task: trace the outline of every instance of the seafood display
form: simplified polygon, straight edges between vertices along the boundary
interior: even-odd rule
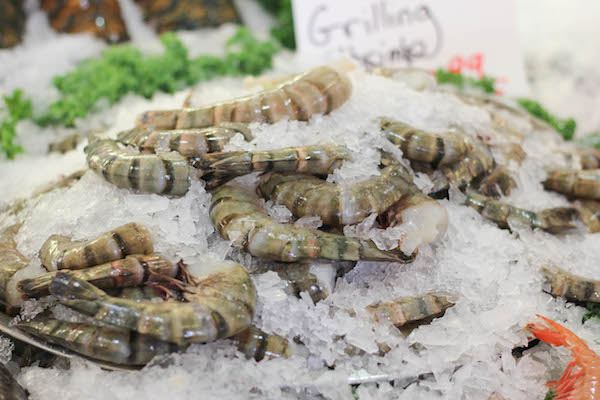
[[[561,379],[549,385],[566,399],[582,387],[593,388],[596,356],[584,343],[548,320],[522,328],[522,321],[537,312],[574,308],[599,301],[599,277],[579,275],[577,263],[596,263],[592,233],[600,231],[595,152],[535,152],[536,135],[549,128],[517,107],[491,97],[446,92],[430,81],[430,73],[415,69],[343,72],[328,65],[297,75],[256,80],[267,90],[197,108],[189,107],[144,112],[130,130],[123,126],[89,137],[80,161],[88,167],[5,205],[0,210],[0,298],[5,306],[0,330],[43,351],[118,371],[142,369],[138,376],[169,376],[168,391],[198,389],[187,368],[209,386],[215,374],[240,375],[234,384],[258,398],[378,398],[386,389],[401,398],[471,398],[513,398],[523,398],[543,386],[544,357],[531,363],[519,361],[528,332],[550,344],[567,346],[575,358]],[[196,1],[191,9],[181,1],[139,2],[147,19],[161,29],[196,27],[186,20],[217,19],[229,3]],[[509,388],[505,383],[486,388],[472,380],[449,396],[450,383],[471,378],[484,359],[502,368],[489,368],[484,378],[509,382],[520,374],[538,379],[527,387]],[[368,88],[385,81],[401,94],[390,93],[391,102],[373,106]],[[49,147],[61,154],[79,146],[75,135]],[[413,118],[399,104],[423,111]],[[346,393],[331,389],[331,384],[347,387]],[[69,379],[67,366],[56,373]],[[571,169],[580,159],[583,170]],[[503,330],[496,338],[488,330]],[[256,377],[245,372],[256,367]]]
[[[52,28],[58,32],[64,32],[73,33],[86,32],[91,33],[110,42],[121,42],[129,39],[125,24],[121,16],[121,9],[118,0],[87,0],[84,2],[77,0],[41,0],[40,7],[48,13],[49,21]]]
[[[159,32],[183,29],[189,30],[219,25],[225,23],[235,23],[239,22],[239,18],[237,10],[233,1],[229,0],[208,1],[204,0],[136,0],[142,9],[145,21],[152,25]]]

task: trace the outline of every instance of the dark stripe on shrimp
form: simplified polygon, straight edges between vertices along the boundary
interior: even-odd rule
[[[108,182],[112,182],[111,176],[110,174],[110,170],[113,163],[118,157],[114,154],[108,154],[105,160],[102,164],[102,173],[104,177]],[[94,153],[92,157],[100,157],[99,155],[95,154]]]
[[[128,178],[130,185],[132,189],[137,190],[139,187],[139,178],[138,173],[140,165],[140,159],[136,157],[137,158],[134,158],[130,166],[128,174]]]
[[[84,249],[84,254],[86,262],[88,266],[93,266],[98,265],[97,260],[96,262],[96,257],[91,247],[92,246],[85,246]]]
[[[130,254],[129,249],[126,242],[123,239],[120,234],[116,232],[112,234],[112,238],[115,242],[120,250],[120,255],[122,259],[126,254]]]
[[[443,158],[444,157],[445,149],[445,145],[443,139],[440,137],[436,137],[435,143],[436,145],[435,155],[434,158],[431,163],[433,168],[436,169],[439,164]]]
[[[165,194],[170,194],[173,189],[175,182],[175,175],[173,167],[173,163],[171,161],[162,159],[165,170],[166,174],[165,173],[166,186],[162,193]]]
[[[222,338],[227,337],[229,332],[229,328],[227,322],[220,312],[216,311],[212,311],[210,314],[213,320],[214,325],[217,331],[217,338]]]
[[[260,361],[265,357],[267,345],[267,335],[259,335],[261,336],[256,335],[256,343],[254,355],[254,359],[257,361]],[[255,335],[251,335],[249,336],[253,336]]]
[[[583,281],[584,295],[584,299],[578,299],[584,301],[588,301],[591,299],[595,297],[596,293],[595,286],[592,282],[586,281],[584,283]]]
[[[169,147],[170,149],[175,151],[180,152],[181,140],[183,134],[181,133],[180,133],[172,136],[170,140]]]

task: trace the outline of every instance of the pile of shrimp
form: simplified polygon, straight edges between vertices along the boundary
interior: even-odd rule
[[[256,301],[255,275],[271,270],[281,278],[288,294],[301,298],[306,292],[314,305],[331,295],[335,279],[349,273],[358,262],[410,264],[420,257],[419,248],[440,241],[448,231],[448,214],[441,200],[458,192],[466,205],[500,228],[516,232],[521,229],[540,230],[556,235],[568,235],[584,226],[592,233],[600,231],[600,152],[569,146],[569,156],[581,160],[582,169],[551,169],[542,183],[546,190],[559,192],[575,200],[568,206],[532,211],[504,201],[519,184],[508,166],[522,163],[527,156],[522,147],[524,137],[505,115],[548,129],[545,123],[490,96],[456,93],[457,100],[486,110],[501,141],[494,141],[482,131],[472,136],[463,126],[453,126],[442,132],[429,132],[389,115],[381,115],[375,122],[388,145],[379,151],[379,174],[364,180],[333,184],[328,177],[359,155],[343,144],[324,143],[259,151],[227,151],[227,144],[234,140],[250,142],[255,138],[251,126],[276,123],[281,120],[308,121],[321,115],[334,114],[353,96],[352,82],[343,70],[325,65],[296,76],[273,80],[272,88],[247,96],[202,107],[147,111],[138,117],[135,127],[119,133],[115,139],[93,134],[84,150],[89,170],[120,189],[175,198],[183,196],[199,181],[210,194],[210,219],[216,232],[233,245],[232,260],[220,262],[204,274],[194,274],[184,259],[174,263],[174,255],[155,253],[155,238],[149,228],[135,221],[118,227],[107,227],[103,234],[90,238],[50,235],[39,250],[39,259],[47,273],[24,279],[18,272],[33,262],[19,252],[15,241],[21,222],[6,227],[0,235],[0,297],[8,314],[14,314],[26,300],[52,295],[59,303],[91,318],[76,322],[60,320],[45,313],[17,324],[17,328],[87,357],[119,365],[145,365],[157,356],[184,351],[189,345],[230,339],[245,356],[258,361],[309,353],[301,338],[293,342],[255,327]],[[407,335],[417,326],[441,317],[461,299],[462,293],[431,292],[369,304],[365,309],[374,323],[389,325]],[[570,274],[558,266],[549,265],[538,271],[547,284],[543,289],[554,296],[577,302],[600,302],[600,282]],[[376,231],[394,232],[392,244],[349,235],[351,225],[367,223],[371,217]],[[411,70],[386,71],[371,71],[391,79],[420,78],[416,90],[433,89],[426,72]],[[288,210],[297,221],[317,218],[317,227],[278,220],[265,205],[265,201]],[[79,180],[85,170],[35,195],[42,196]],[[554,386],[565,392],[580,384],[576,378],[563,379]],[[18,220],[24,204],[18,202],[2,212]],[[53,151],[67,151],[79,141],[71,138],[49,149]],[[253,188],[240,184],[240,177],[251,174],[258,176]],[[346,354],[361,354],[361,349],[348,344]],[[383,345],[378,349],[381,357],[393,350]],[[418,184],[425,176],[431,182],[427,187]],[[252,273],[240,261],[251,260]],[[537,336],[539,330],[526,328]]]

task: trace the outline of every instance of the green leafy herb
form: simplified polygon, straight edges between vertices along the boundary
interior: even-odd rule
[[[270,32],[273,37],[286,47],[292,49],[296,48],[293,17],[292,4],[291,0],[257,0],[263,7],[277,18],[277,25],[272,28]]]
[[[477,79],[465,76],[459,73],[455,73],[441,68],[436,71],[436,78],[438,83],[443,84],[451,84],[456,86],[461,89],[463,89],[467,86],[480,88],[486,93],[495,93],[495,78],[487,76]]]
[[[4,153],[8,159],[14,159],[15,155],[23,152],[23,148],[13,142],[16,136],[15,128],[18,122],[23,119],[30,118],[32,115],[32,105],[30,99],[24,99],[22,90],[18,89],[13,92],[11,96],[3,96],[3,98],[8,114],[7,118],[0,123],[0,148]]]
[[[553,400],[556,396],[557,398],[557,394],[555,389],[549,389],[549,390],[546,395],[544,399],[545,400]]]
[[[600,303],[588,302],[587,301],[586,306],[587,311],[584,315],[582,319],[582,322],[584,322],[591,318],[594,318],[600,321]]]
[[[61,92],[61,99],[52,104],[36,121],[41,125],[58,124],[73,126],[77,118],[83,118],[96,107],[100,99],[107,99],[109,104],[114,104],[128,93],[133,93],[149,98],[159,91],[171,93],[203,80],[207,80],[226,75],[259,74],[272,66],[272,58],[278,49],[272,42],[260,42],[245,28],[240,28],[227,43],[228,50],[224,58],[204,55],[190,60],[187,50],[181,41],[171,32],[160,37],[165,49],[164,54],[146,56],[137,49],[129,45],[110,46],[102,54],[102,58],[84,61],[76,70],[53,79],[54,86]]]
[[[546,109],[542,107],[540,103],[530,99],[520,98],[522,99],[518,99],[519,104],[527,111],[534,116],[546,122],[562,135],[565,140],[572,140],[573,138],[576,127],[576,122],[572,119],[560,120],[549,113]]]

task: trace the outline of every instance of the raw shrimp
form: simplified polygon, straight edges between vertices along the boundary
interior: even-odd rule
[[[171,277],[175,277],[178,271],[178,267],[160,255],[152,254],[154,255],[136,255],[128,256],[124,259],[96,266],[68,272],[77,278],[91,283],[100,288],[104,289],[109,288],[133,286],[137,286],[143,283],[153,274],[157,274]],[[25,297],[39,297],[48,295],[48,290],[51,282],[59,271],[54,271],[33,278],[21,280],[16,287],[23,293]]]
[[[582,167],[583,170],[592,169],[596,169],[600,168],[600,150],[593,148],[582,147],[578,147],[575,152],[579,155]]]
[[[39,255],[43,265],[50,271],[54,271],[58,269],[81,269],[122,259],[127,255],[138,254],[151,254],[153,250],[153,241],[151,235],[145,227],[136,223],[130,223],[114,229],[86,242],[73,242],[69,237],[58,235],[53,235],[45,241],[41,249]]]
[[[404,155],[408,160],[423,162],[431,164],[434,169],[441,165],[445,165],[453,163],[463,158],[469,149],[467,137],[465,133],[455,129],[449,130],[442,135],[435,134],[414,128],[403,122],[395,121],[385,118],[380,118],[380,124],[381,130],[386,133],[387,138],[401,149]]]
[[[585,302],[596,302],[600,303],[600,282],[587,278],[580,277],[567,272],[557,267],[545,267],[540,270],[546,281],[546,287],[543,289],[555,296],[566,298],[567,300]]]
[[[4,304],[10,313],[11,312],[12,304],[8,304],[9,302],[7,290],[9,282],[16,272],[28,266],[30,261],[20,253],[16,248],[16,244],[14,238],[20,227],[20,225],[13,225],[0,232],[0,302]]]
[[[553,190],[571,196],[582,198],[600,200],[600,169],[581,170],[577,170],[562,168],[558,168],[549,171],[547,179],[543,182],[545,189]]]
[[[388,321],[398,328],[408,323],[419,321],[430,318],[441,316],[446,310],[454,305],[449,296],[435,293],[427,293],[423,295],[415,297],[405,297],[384,303],[379,303],[367,306],[367,310],[374,315],[378,322]]]
[[[593,200],[582,200],[575,204],[579,212],[580,217],[582,221],[587,227],[590,233],[600,232],[600,202]]]
[[[138,117],[138,127],[133,130],[146,129],[150,126],[156,129],[175,129],[200,128],[219,125],[223,122],[241,122],[245,123],[256,122],[273,123],[283,119],[306,121],[316,114],[327,114],[338,108],[348,100],[352,92],[352,83],[345,74],[327,66],[320,66],[312,69],[274,88],[251,95],[199,108],[147,112]]]
[[[225,180],[254,172],[264,171],[295,172],[305,174],[326,176],[340,166],[343,161],[350,159],[350,153],[346,147],[334,145],[313,145],[315,146],[293,147],[274,150],[256,151],[225,152],[206,154],[200,157],[197,163],[192,164],[197,168],[209,172],[202,177],[207,183],[207,188],[213,188],[220,185]]]
[[[180,350],[177,345],[156,339],[147,335],[142,335],[128,329],[115,327],[107,327],[74,322],[61,321],[51,318],[35,318],[34,320],[19,323],[17,327],[29,333],[89,357],[118,364],[133,365],[144,365],[157,355],[167,354]]]
[[[187,158],[194,157],[198,157],[203,154],[223,151],[224,147],[236,134],[241,133],[247,141],[252,140],[252,136],[246,125],[233,123],[225,124],[225,123],[220,126],[197,129],[155,130],[142,131],[133,137],[129,134],[133,131],[127,131],[120,133],[117,139],[122,143],[135,146],[144,151],[155,153],[169,151],[175,151]]]
[[[177,152],[154,154],[145,154],[135,153],[122,148],[114,140],[106,139],[90,138],[90,144],[83,149],[87,155],[87,160],[89,167],[102,176],[109,182],[121,188],[125,188],[140,192],[178,196],[182,196],[188,191],[192,178],[196,177],[197,173],[188,163],[187,159]]]
[[[545,325],[541,323],[531,323],[526,326],[526,330],[537,338],[545,342],[554,346],[563,346],[572,353],[572,359],[562,376],[558,381],[551,381],[546,384],[550,388],[555,389],[557,397],[555,399],[565,400],[569,399],[574,400],[594,400],[599,398],[600,390],[600,357],[592,350],[588,346],[585,342],[568,329],[553,321],[544,317],[536,315],[545,322]]]
[[[289,358],[292,353],[286,338],[273,334],[269,334],[261,330],[254,326],[250,326],[249,328],[231,337],[231,339],[239,350],[248,358],[253,358],[257,361],[261,361],[265,358],[269,359],[280,358]]]
[[[69,274],[59,273],[53,280],[50,286],[50,293],[55,296],[64,304],[105,323],[136,331],[140,334],[148,335],[158,339],[179,345],[208,342],[233,336],[250,326],[255,310],[255,289],[247,270],[241,265],[229,262],[224,262],[216,269],[187,283],[178,281],[183,290],[183,297],[187,302],[170,301],[160,302],[143,302],[109,296],[102,290]]]
[[[482,180],[479,185],[479,192],[488,197],[497,198],[503,196],[508,196],[510,193],[517,185],[516,181],[512,178],[505,167],[500,167]]]
[[[71,135],[65,138],[58,142],[52,143],[48,146],[48,152],[58,152],[63,154],[75,149],[80,141],[80,136],[76,134],[75,135]]]
[[[317,214],[325,224],[348,225],[360,222],[373,213],[380,214],[406,194],[411,184],[404,179],[404,166],[390,166],[383,169],[380,175],[371,177],[366,180],[350,185],[332,184],[315,177],[297,174],[270,173],[262,177],[259,184],[259,191],[265,199],[270,199],[276,204],[284,205],[297,217]]]
[[[415,260],[416,252],[411,255],[407,255],[398,250],[388,251],[379,250],[373,242],[324,232],[318,230],[296,227],[290,224],[281,223],[268,216],[267,212],[259,205],[256,197],[243,189],[234,187],[222,186],[214,191],[210,211],[211,221],[223,238],[233,241],[235,246],[244,250],[255,256],[285,262],[291,262],[307,259],[323,258],[327,259],[353,261],[364,260],[398,262],[406,263]]]
[[[566,230],[575,228],[572,222],[576,219],[578,214],[576,209],[568,207],[561,207],[546,209],[541,211],[535,212],[518,208],[482,195],[472,191],[468,191],[465,204],[475,209],[485,218],[495,223],[501,228],[509,228],[509,220],[513,219],[521,222],[531,227],[532,229],[537,228],[553,233],[558,233]]]
[[[474,140],[473,145],[464,158],[453,164],[440,167],[433,175],[433,179],[434,187],[432,191],[433,193],[448,189],[451,184],[459,188],[463,188],[469,185],[473,180],[478,178],[491,172],[495,165],[493,157],[485,144],[478,140]]]

